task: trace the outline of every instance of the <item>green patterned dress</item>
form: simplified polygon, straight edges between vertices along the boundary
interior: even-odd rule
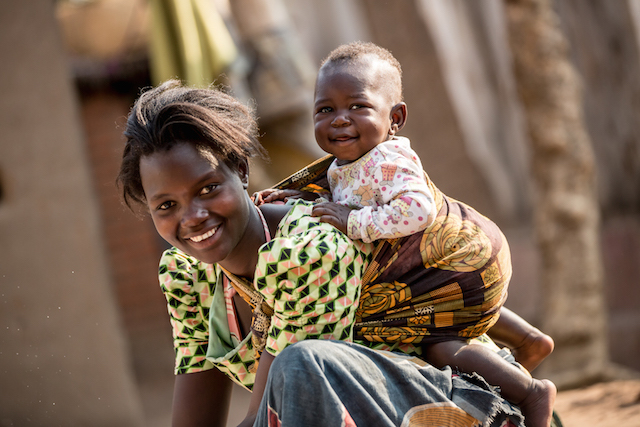
[[[360,293],[361,278],[370,256],[371,246],[360,242],[354,242],[333,227],[310,216],[311,204],[299,201],[281,222],[274,238],[259,250],[254,284],[274,311],[266,342],[266,351],[275,356],[290,344],[307,339],[330,339],[352,342],[354,322]],[[256,357],[250,335],[241,337],[231,299],[233,289],[219,267],[201,262],[172,247],[164,253],[160,265],[159,276],[162,289],[166,297],[172,326],[176,356],[175,373],[180,374],[202,371],[216,367],[242,386],[250,390],[256,376],[249,369]]]

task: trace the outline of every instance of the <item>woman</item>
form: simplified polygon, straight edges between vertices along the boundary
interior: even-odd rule
[[[119,179],[126,204],[140,203],[148,209],[159,235],[174,247],[164,253],[160,266],[160,282],[168,302],[176,351],[176,379],[173,408],[173,426],[225,425],[232,380],[253,391],[248,413],[241,425],[398,425],[417,419],[444,418],[457,425],[500,424],[508,418],[516,425],[522,421],[519,410],[512,407],[478,376],[455,375],[447,368],[440,371],[420,361],[394,353],[376,351],[351,343],[362,274],[371,256],[371,246],[350,239],[330,225],[311,217],[311,203],[300,201],[293,205],[262,205],[257,209],[247,193],[250,157],[265,155],[256,137],[257,127],[249,109],[219,90],[183,88],[175,80],[140,95],[129,116],[125,134],[127,138]]]

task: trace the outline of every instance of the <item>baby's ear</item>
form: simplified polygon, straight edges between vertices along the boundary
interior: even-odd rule
[[[400,102],[392,107],[390,115],[391,123],[389,134],[393,136],[400,130],[404,127],[407,119],[407,107],[404,102]]]

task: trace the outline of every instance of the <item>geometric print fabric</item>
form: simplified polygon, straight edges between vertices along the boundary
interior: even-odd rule
[[[274,311],[267,337],[266,351],[275,355],[294,342],[306,339],[330,339],[351,341],[353,337],[353,325],[363,269],[369,255],[370,245],[353,242],[333,227],[309,216],[312,205],[301,201],[296,204],[281,223],[275,237],[260,249],[254,284]],[[229,331],[224,298],[218,297],[224,285],[222,272],[217,266],[201,262],[172,247],[164,253],[160,264],[159,280],[167,301],[173,332],[176,355],[175,374],[181,374],[202,371],[216,367],[249,390],[252,386],[256,376],[248,370],[255,360],[255,352],[251,344],[250,335],[240,342]]]
[[[222,275],[215,265],[205,264],[175,248],[171,248],[165,251],[161,259],[159,271],[159,280],[167,301],[172,328],[176,360],[174,370],[175,374],[187,374],[211,369],[215,366],[243,387],[250,389],[254,381],[255,375],[249,371],[249,366],[253,364],[255,357],[250,338],[241,342],[230,334],[227,321],[218,321],[210,325],[210,310],[216,310],[226,316],[226,306],[223,298],[215,298],[216,290],[222,290],[224,285]],[[211,327],[217,332],[216,339],[222,352],[218,358],[209,361],[206,356],[209,349]],[[224,319],[219,316],[213,316],[217,319]]]
[[[256,273],[256,287],[274,311],[267,339],[266,350],[270,353],[276,355],[291,343],[307,339],[331,339],[345,341],[353,341],[353,323],[358,299],[363,268],[370,246],[362,243],[355,244],[332,226],[310,216],[311,204],[299,201],[280,227],[281,233],[261,248]]]

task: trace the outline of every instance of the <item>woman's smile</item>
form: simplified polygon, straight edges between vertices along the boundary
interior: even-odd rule
[[[214,236],[218,228],[219,227],[215,227],[215,228],[209,231],[197,236],[190,237],[189,240],[190,240],[195,243],[199,243],[210,238],[210,237]]]

